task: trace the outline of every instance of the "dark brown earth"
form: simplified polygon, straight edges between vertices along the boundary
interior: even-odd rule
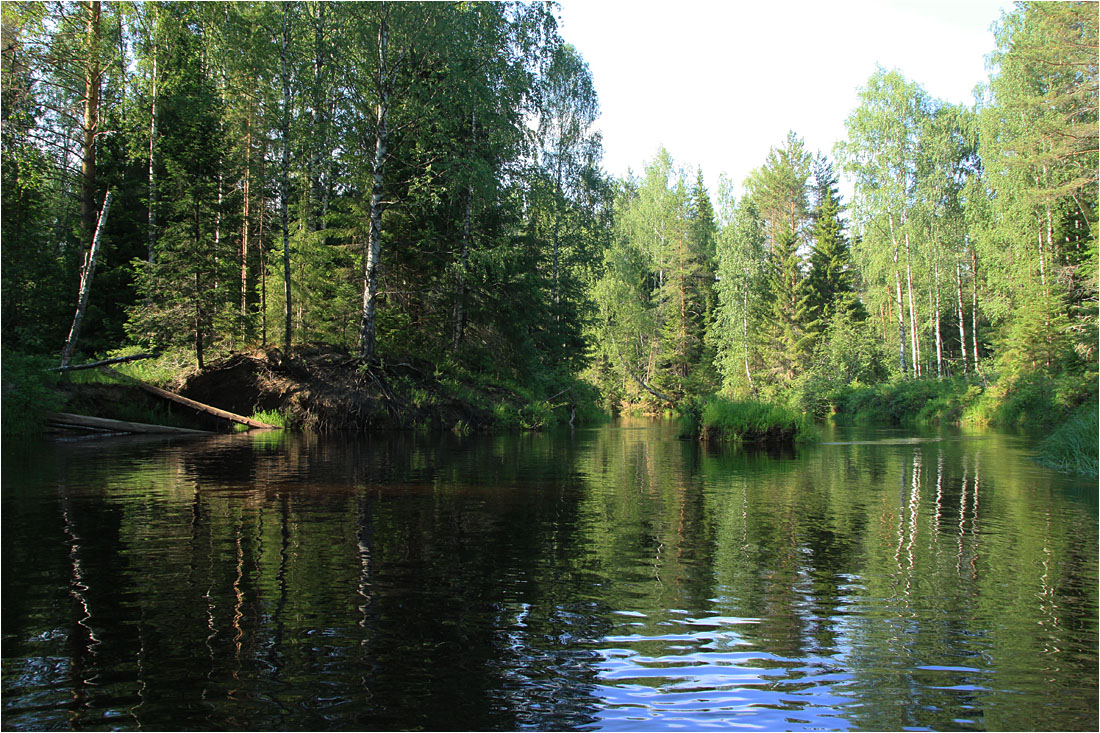
[[[491,412],[449,397],[443,387],[432,375],[430,365],[405,362],[368,368],[349,355],[323,347],[303,348],[289,356],[274,348],[235,355],[189,377],[178,391],[186,397],[243,415],[265,410],[278,410],[284,414],[291,426],[320,431],[394,429],[428,426],[437,429],[451,429],[460,424],[474,430],[490,427],[492,420]],[[419,390],[421,398],[414,402],[409,393],[412,388]]]
[[[289,428],[322,431],[351,431],[423,428],[437,430],[483,431],[521,427],[516,417],[526,412],[523,397],[503,387],[479,385],[458,377],[441,378],[431,363],[410,359],[365,366],[358,358],[327,346],[300,347],[288,355],[276,347],[235,354],[208,364],[204,370],[180,374],[173,383],[156,385],[201,403],[247,417],[265,411],[279,411]],[[105,418],[220,431],[235,430],[234,424],[152,395],[132,384],[73,383],[65,386],[62,411]],[[528,427],[537,427],[537,421],[528,420]]]

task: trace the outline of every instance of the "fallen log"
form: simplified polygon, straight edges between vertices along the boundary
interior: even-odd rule
[[[108,367],[101,367],[104,371],[113,374],[129,381],[141,389],[162,398],[167,399],[200,412],[218,417],[223,419],[261,429],[281,429],[281,426],[272,425],[210,406],[154,386],[120,373]]]
[[[95,368],[112,364],[127,362],[159,357],[161,354],[157,352],[144,353],[121,357],[117,357],[83,364],[49,368],[49,371],[63,371],[61,372],[74,371]]]
[[[212,435],[209,431],[198,430],[161,425],[139,423],[65,413],[49,413],[47,417],[47,423],[56,427],[77,428],[116,433]]]

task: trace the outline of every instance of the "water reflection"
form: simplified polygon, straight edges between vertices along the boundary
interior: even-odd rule
[[[1094,729],[1097,712],[1097,530],[1095,488],[1057,477],[1029,463],[1023,446],[1012,437],[843,432],[813,449],[756,454],[677,441],[671,426],[629,423],[573,433],[495,437],[243,435],[177,442],[116,440],[5,448],[3,480],[4,723],[11,728],[75,727],[389,729],[615,729],[745,727],[772,729]]]

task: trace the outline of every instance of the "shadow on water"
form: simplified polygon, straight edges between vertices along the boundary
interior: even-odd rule
[[[1097,488],[1049,473],[1028,461],[1028,446],[1012,436],[950,432],[923,435],[848,429],[810,447],[748,451],[676,440],[672,424],[626,421],[594,429],[514,436],[241,434],[182,441],[122,439],[3,446],[3,683],[6,728],[610,729],[762,727],[768,729],[1094,729],[1097,709]]]

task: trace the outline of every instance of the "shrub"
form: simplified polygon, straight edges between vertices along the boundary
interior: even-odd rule
[[[0,357],[0,366],[2,386],[2,431],[4,435],[27,435],[42,431],[47,413],[60,409],[62,398],[56,388],[59,380],[58,373],[47,370],[56,364],[56,360],[38,356],[32,356],[5,350]]]
[[[1060,471],[1096,477],[1100,460],[1100,415],[1096,404],[1078,407],[1065,422],[1039,445],[1036,461]]]
[[[702,405],[699,421],[699,435],[705,439],[723,440],[744,443],[781,443],[808,442],[816,439],[816,433],[806,415],[792,408],[773,404],[750,401],[733,402],[713,396]]]

